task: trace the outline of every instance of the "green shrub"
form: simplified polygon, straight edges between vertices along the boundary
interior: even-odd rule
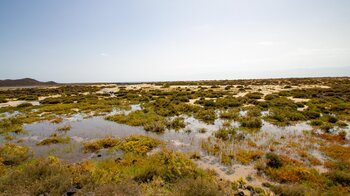
[[[174,190],[172,191],[176,194],[173,195],[180,196],[198,196],[196,195],[207,196],[226,195],[225,193],[216,183],[204,178],[199,178],[195,179],[186,179],[181,181],[174,185]]]
[[[59,127],[58,126],[57,131],[64,131],[65,132],[70,130],[71,128],[71,126],[69,125],[65,125],[61,127]]]
[[[282,161],[278,155],[273,153],[267,153],[265,156],[267,161],[266,165],[269,167],[274,168],[279,168],[283,166],[283,162]]]
[[[292,122],[298,121],[305,120],[305,116],[300,112],[295,109],[292,109],[287,107],[283,109],[281,108],[274,108],[270,109],[269,115],[268,115],[264,118],[274,124],[281,125],[288,125]]]
[[[236,109],[231,109],[224,111],[220,112],[220,118],[225,119],[237,119],[239,116],[239,111]]]
[[[37,143],[37,145],[45,145],[58,144],[62,144],[69,143],[70,141],[70,137],[68,136],[52,136],[50,137],[49,137],[45,139],[44,139]]]
[[[1,163],[1,162],[6,165],[17,165],[28,159],[30,155],[29,154],[29,149],[28,147],[20,146],[17,145],[12,143],[6,143],[1,146],[0,147],[0,165]]]
[[[135,181],[129,180],[123,180],[123,181],[117,184],[105,184],[98,186],[97,185],[94,191],[93,191],[95,195],[100,196],[106,195],[127,196],[141,196],[142,194],[142,190],[141,186],[136,183]]]
[[[228,128],[224,127],[226,128],[221,128],[217,131],[215,133],[215,137],[218,138],[222,139],[223,140],[227,140],[232,139],[232,137],[236,134],[236,130],[235,129],[231,127],[232,128]]]
[[[142,110],[137,110],[139,111],[134,111],[128,114],[129,115],[120,114],[106,117],[107,120],[114,121],[119,123],[126,124],[133,126],[143,126],[146,131],[158,132],[162,132],[165,131],[165,125],[166,127],[165,118],[161,116],[152,111]]]
[[[248,116],[244,116],[239,118],[239,122],[241,123],[241,127],[250,128],[261,128],[262,126],[262,122],[260,118],[261,117],[252,117]]]
[[[167,127],[170,128],[177,130],[182,129],[180,128],[184,128],[186,127],[185,120],[183,117],[177,117],[167,123]]]
[[[162,143],[161,141],[147,136],[137,135],[133,135],[135,136],[126,137],[128,138],[123,139],[122,143],[119,148],[125,152],[130,152],[138,154],[145,154],[148,152],[149,152]]]
[[[67,167],[55,161],[49,160],[42,160],[40,159],[23,166],[20,170],[15,170],[11,171],[6,175],[0,177],[0,192],[5,193],[5,195],[42,195],[46,194],[53,195],[63,195],[72,185],[73,179],[71,171],[69,171]]]
[[[287,196],[298,196],[313,195],[318,195],[314,191],[309,188],[307,188],[301,185],[275,185],[277,186],[273,186],[270,188],[276,195]]]
[[[207,110],[203,110],[203,109],[199,111],[195,114],[195,118],[196,118],[203,121],[207,123],[214,123],[215,119],[216,119],[216,115],[214,110],[209,109]]]
[[[103,138],[90,141],[83,143],[83,146],[84,152],[95,152],[101,149],[105,148],[109,148],[121,145],[121,143],[120,139],[115,138],[111,137],[105,137],[107,138]]]
[[[26,102],[24,103],[22,103],[17,106],[17,108],[24,108],[34,106],[30,103]]]
[[[269,94],[265,96],[264,99],[266,100],[270,100],[280,97],[278,95],[274,94]]]
[[[145,124],[144,124],[143,128],[144,126],[145,131],[149,131],[154,132],[161,133],[165,131],[166,124],[162,121],[155,121],[153,122],[149,122]]]
[[[310,125],[315,126],[319,126],[323,124],[324,123],[320,120],[312,120],[311,122],[310,120]]]
[[[338,171],[333,171],[326,173],[326,176],[330,179],[336,184],[340,184],[344,186],[350,186],[350,173],[343,171],[342,171],[336,170]]]
[[[263,94],[258,92],[254,92],[252,93],[248,93],[244,96],[250,99],[261,99],[263,95]]]

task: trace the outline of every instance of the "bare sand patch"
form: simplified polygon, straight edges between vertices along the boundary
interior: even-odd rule
[[[57,95],[43,96],[38,97],[38,100],[41,101],[47,98],[57,98],[62,96],[59,94],[55,94]]]
[[[37,101],[19,101],[15,100],[17,101],[9,101],[5,103],[0,103],[0,108],[5,107],[10,107],[8,106],[12,107],[16,107],[21,104],[24,103],[29,103],[33,105],[39,105],[41,104]]]

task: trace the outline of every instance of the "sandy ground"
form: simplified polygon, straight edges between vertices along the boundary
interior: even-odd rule
[[[261,187],[263,188],[262,184],[265,182],[273,183],[268,180],[260,176],[258,176],[256,170],[255,170],[253,165],[245,165],[237,164],[230,166],[222,166],[221,164],[217,163],[212,164],[209,162],[213,160],[206,161],[204,160],[198,160],[194,162],[198,165],[197,166],[203,169],[209,169],[214,170],[221,179],[233,182],[237,181],[241,179],[246,180],[249,186],[250,185],[257,187]],[[251,181],[247,181],[247,176],[252,178],[252,180]],[[227,172],[227,170],[229,170],[232,172]]]
[[[9,101],[5,103],[0,103],[0,108],[3,107],[7,107],[12,106],[10,107],[15,107],[23,103],[31,103],[33,105],[37,105],[41,104],[37,101]]]
[[[55,94],[57,95],[43,96],[38,97],[39,102],[40,101],[43,100],[47,98],[57,98],[62,96],[59,94]]]

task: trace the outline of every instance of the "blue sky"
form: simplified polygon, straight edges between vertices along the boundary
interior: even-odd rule
[[[346,0],[193,0],[68,0],[0,0],[0,79],[30,77],[45,81],[52,80],[60,82],[115,82],[181,80],[252,78],[323,76],[350,76],[350,1]]]

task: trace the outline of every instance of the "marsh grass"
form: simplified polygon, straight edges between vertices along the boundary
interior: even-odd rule
[[[195,117],[196,118],[203,121],[204,122],[208,123],[209,124],[213,124],[216,118],[216,114],[214,110],[210,109],[204,110],[206,109],[201,109],[203,110],[200,110],[194,115]]]
[[[271,108],[268,115],[264,117],[264,119],[276,125],[283,126],[289,125],[296,122],[300,121],[305,120],[305,116],[300,112],[295,109],[294,109],[286,107],[284,109],[276,108]]]
[[[8,165],[12,166],[17,165],[28,159],[30,157],[29,148],[24,146],[19,146],[13,143],[6,143],[0,146],[0,164]]]
[[[235,137],[236,131],[233,127],[223,127],[221,128],[215,132],[215,137],[218,138],[219,138],[226,141],[227,140],[233,139],[234,135]]]
[[[152,111],[142,110],[138,110],[140,111],[135,111],[131,112],[127,115],[123,114],[120,114],[112,116],[108,116],[104,119],[112,121],[133,126],[143,126],[146,131],[159,132],[163,132],[165,131],[166,123],[166,119]]]
[[[262,121],[259,117],[243,116],[245,117],[240,117],[238,120],[239,123],[240,121],[241,127],[246,128],[253,128],[251,129],[257,128],[257,129],[262,127]]]
[[[105,138],[98,139],[91,141],[90,141],[83,143],[83,146],[84,152],[95,152],[101,150],[99,149],[115,147],[120,145],[121,143],[120,139],[111,137],[107,137]]]
[[[126,153],[145,154],[153,149],[163,143],[160,140],[146,136],[138,135],[133,135],[135,136],[130,136],[122,139],[110,137],[103,138],[95,140],[90,141],[83,143],[83,148],[84,152],[94,152],[107,148],[112,148],[115,150],[123,150],[125,154]]]
[[[70,137],[68,136],[63,136],[53,135],[38,142],[37,145],[43,145],[60,144],[66,144],[70,142]]]
[[[71,130],[72,126],[71,128],[71,125],[65,125],[61,127],[59,127],[55,130],[60,131],[66,132],[70,130]]]
[[[178,130],[182,128],[185,128],[186,126],[185,119],[182,117],[177,117],[173,119],[168,121],[167,123],[167,127],[170,129]]]

